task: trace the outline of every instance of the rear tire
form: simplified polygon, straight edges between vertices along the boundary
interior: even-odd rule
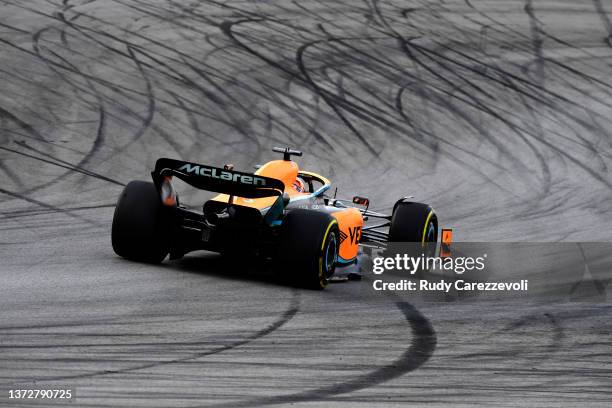
[[[398,202],[394,209],[389,230],[389,241],[394,242],[410,242],[419,243],[423,246],[429,243],[436,243],[438,235],[438,226],[437,217],[433,209],[428,204],[409,202]]]
[[[114,214],[112,228],[112,243],[113,249],[117,255],[128,259],[150,263],[161,263],[169,251],[168,238],[169,224],[158,191],[152,182],[132,181],[124,189],[119,198]]]
[[[326,287],[329,279],[335,271],[340,242],[338,224],[335,218],[326,213],[318,211],[305,209],[295,209],[288,213],[283,220],[279,245],[279,250],[277,258],[277,264],[282,273],[290,278],[291,282],[303,287],[320,290]]]

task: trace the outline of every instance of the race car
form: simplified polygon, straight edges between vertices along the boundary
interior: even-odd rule
[[[300,286],[316,289],[324,289],[337,268],[356,263],[360,246],[367,243],[380,244],[391,242],[436,243],[438,236],[438,220],[434,211],[429,205],[402,198],[396,202],[390,215],[369,210],[369,198],[356,196],[349,200],[341,199],[328,195],[331,185],[330,180],[316,173],[301,170],[291,156],[302,156],[302,152],[294,149],[274,147],[272,151],[283,154],[282,160],[273,160],[261,166],[253,173],[236,171],[231,164],[216,167],[166,158],[157,160],[152,176],[152,182],[132,181],[124,189],[119,198],[114,214],[112,228],[112,245],[115,253],[124,258],[151,263],[161,263],[168,255],[171,260],[179,259],[189,252],[197,250],[206,250],[241,258],[254,257],[268,262]],[[172,181],[175,177],[196,188],[219,194],[204,202],[200,210],[196,211],[180,202]],[[363,224],[372,220],[379,220],[370,225]]]

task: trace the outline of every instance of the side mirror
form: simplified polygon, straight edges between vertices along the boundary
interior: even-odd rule
[[[353,203],[358,205],[362,205],[368,207],[369,205],[369,199],[364,197],[354,196],[352,200]]]

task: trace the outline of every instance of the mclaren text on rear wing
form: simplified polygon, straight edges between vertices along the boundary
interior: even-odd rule
[[[255,198],[282,195],[285,187],[282,181],[272,178],[231,170],[166,158],[162,158],[157,160],[152,176],[155,184],[159,186],[164,176],[174,176],[199,189],[249,198]]]

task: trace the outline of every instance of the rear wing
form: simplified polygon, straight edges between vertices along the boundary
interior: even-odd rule
[[[283,182],[277,179],[231,170],[193,163],[166,158],[161,158],[157,160],[152,176],[155,185],[159,188],[165,176],[174,176],[199,189],[248,198],[257,198],[283,195],[285,186]]]

